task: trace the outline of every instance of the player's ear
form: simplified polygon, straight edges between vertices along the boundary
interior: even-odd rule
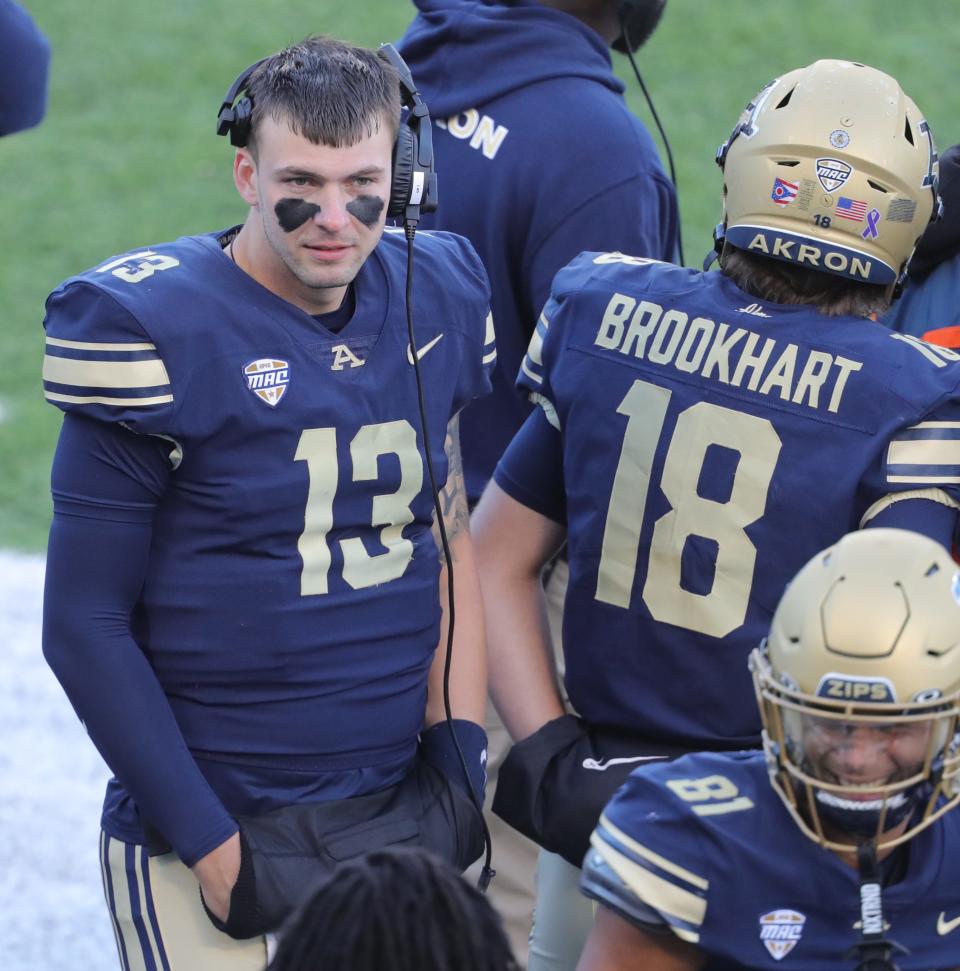
[[[243,199],[251,206],[256,206],[259,202],[256,183],[256,162],[248,149],[241,148],[237,150],[234,162],[234,180],[236,188]]]

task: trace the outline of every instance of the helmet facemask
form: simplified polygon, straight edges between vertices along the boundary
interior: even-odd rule
[[[842,852],[854,851],[859,843],[872,840],[881,851],[907,841],[960,801],[958,735],[960,712],[960,695],[908,703],[835,701],[802,692],[775,676],[764,644],[752,653],[750,663],[764,726],[763,742],[772,784],[805,835],[826,848]]]

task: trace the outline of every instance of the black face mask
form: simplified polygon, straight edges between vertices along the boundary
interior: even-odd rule
[[[662,15],[667,0],[618,0],[618,13],[621,25],[621,34],[612,44],[613,49],[621,53],[635,52],[644,44],[654,31]]]

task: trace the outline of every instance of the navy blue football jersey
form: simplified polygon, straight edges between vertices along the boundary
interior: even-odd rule
[[[642,928],[660,920],[676,935],[710,955],[704,970],[763,969],[826,971],[855,966],[847,952],[860,940],[860,899],[858,871],[805,837],[769,783],[763,753],[692,754],[669,764],[648,765],[636,770],[609,803],[591,839],[582,878],[584,892]],[[911,952],[895,958],[902,971],[946,971],[960,964],[960,812],[950,812],[908,842],[908,857],[902,877],[882,889],[882,906],[888,937]]]
[[[423,451],[429,447],[440,487],[447,473],[444,444],[448,423],[472,398],[487,391],[495,356],[485,271],[467,242],[453,235],[420,233],[416,239],[413,293],[415,349],[408,342],[405,306],[406,243],[402,233],[388,231],[355,278],[355,313],[337,334],[264,288],[224,256],[217,235],[195,236],[117,257],[64,283],[47,300],[44,388],[47,400],[65,411],[168,442],[173,470],[155,513],[148,570],[131,624],[134,637],[155,672],[190,751],[219,765],[215,789],[231,811],[251,811],[234,797],[262,769],[285,759],[326,772],[377,766],[379,785],[411,762],[423,720],[428,672],[439,637],[439,560],[432,532],[433,504]],[[429,443],[422,439],[413,362],[415,352],[424,377]]]
[[[740,748],[758,744],[760,725],[746,664],[748,652],[762,639],[787,582],[812,555],[864,524],[898,497],[925,497],[952,507],[960,497],[960,368],[957,355],[856,317],[826,318],[807,307],[758,303],[720,273],[707,274],[620,254],[584,253],[558,274],[517,381],[541,406],[540,429],[561,439],[563,467],[545,477],[540,453],[529,447],[509,449],[498,470],[497,482],[520,502],[548,481],[565,494],[570,581],[565,605],[563,636],[568,696],[586,721],[697,748]]]

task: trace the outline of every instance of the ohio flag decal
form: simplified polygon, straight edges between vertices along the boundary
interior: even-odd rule
[[[772,200],[779,205],[787,205],[795,199],[799,190],[799,186],[780,178],[775,178],[771,193]]]

